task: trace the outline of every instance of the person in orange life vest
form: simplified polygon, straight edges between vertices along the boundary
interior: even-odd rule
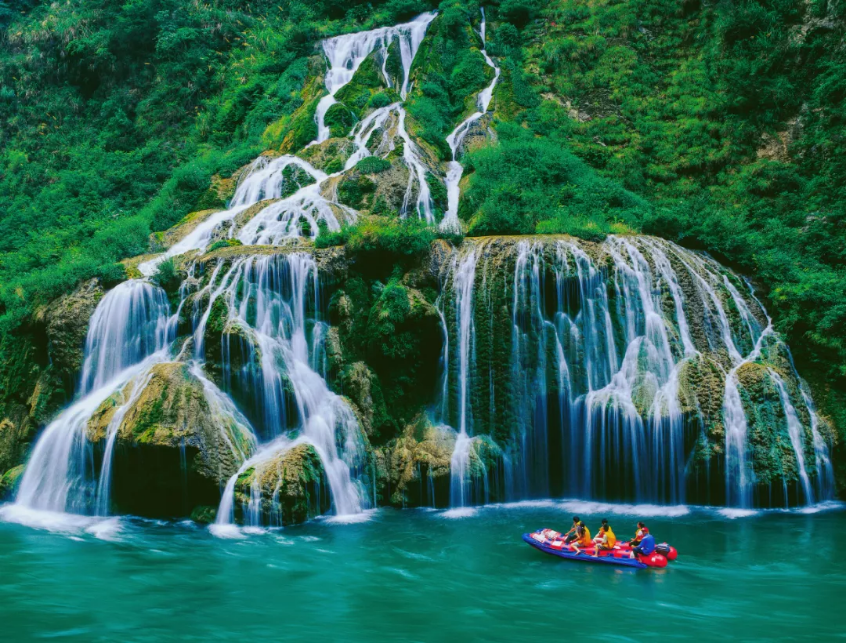
[[[580,526],[585,527],[584,521],[583,523],[578,516],[573,516],[573,525],[571,529],[565,534],[565,541],[569,544],[579,538],[578,529]]]
[[[596,544],[595,549],[594,557],[598,556],[600,551],[609,551],[613,550],[616,544],[616,538],[614,533],[608,523],[601,527],[602,540]]]
[[[648,531],[644,523],[640,521],[637,524],[637,530],[634,538],[629,541],[630,546],[636,546],[642,541],[643,537],[647,535]]]
[[[593,545],[589,530],[584,524],[580,524],[577,528],[577,540],[569,546],[571,550],[578,554],[581,553],[579,547],[588,548]]]

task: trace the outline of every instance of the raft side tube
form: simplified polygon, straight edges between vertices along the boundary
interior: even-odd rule
[[[622,566],[645,570],[648,566],[638,560],[627,557],[603,556],[595,557],[591,555],[582,553],[578,554],[566,549],[556,549],[541,543],[532,538],[531,534],[527,533],[522,536],[524,541],[542,552],[555,556],[569,560],[597,563],[609,565]]]

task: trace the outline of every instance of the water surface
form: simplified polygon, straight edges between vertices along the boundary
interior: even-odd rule
[[[381,509],[367,514],[362,522],[343,524],[325,519],[286,529],[224,540],[191,523],[160,523],[122,517],[96,522],[84,519],[55,531],[0,521],[0,628],[6,641],[53,639],[76,641],[386,641],[557,641],[576,631],[582,640],[604,635],[606,641],[638,640],[648,636],[669,639],[781,639],[845,637],[845,515],[842,505],[790,512],[731,512],[682,507],[633,507],[573,501],[543,501],[486,507],[456,514],[441,511]],[[656,536],[677,546],[681,557],[665,570],[632,570],[563,561],[536,551],[521,541],[521,533],[545,526],[564,528],[576,511],[595,529],[607,516],[619,536],[628,536],[639,517],[647,521]],[[13,519],[8,506],[0,510],[0,518]]]

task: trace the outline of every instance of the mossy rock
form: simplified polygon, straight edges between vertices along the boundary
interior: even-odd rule
[[[191,513],[190,518],[193,521],[199,524],[206,525],[214,523],[216,519],[217,507],[209,505],[201,505],[194,508]]]
[[[363,61],[350,81],[336,93],[336,100],[346,108],[353,118],[353,122],[349,123],[350,127],[357,121],[362,119],[374,108],[384,106],[400,100],[400,96],[397,92],[398,85],[388,88],[381,70],[381,52],[378,50],[373,52]]]
[[[451,457],[455,447],[456,435],[454,430],[444,426],[433,426],[421,416],[416,422],[408,426],[399,437],[378,450],[375,458],[379,468],[377,476],[384,502],[396,506],[416,506],[429,504],[426,490],[431,486],[443,504],[449,494]]]
[[[331,136],[337,138],[348,136],[357,121],[356,116],[353,112],[342,103],[336,103],[327,110],[324,120],[325,125],[329,128]]]
[[[331,138],[319,144],[309,146],[297,152],[297,155],[307,161],[316,168],[329,174],[341,171],[356,147],[350,139],[345,137],[341,138]]]
[[[96,445],[96,452],[101,453],[109,433],[116,432],[113,462],[113,501],[118,509],[144,515],[163,516],[186,515],[197,504],[217,504],[220,489],[255,448],[255,441],[246,422],[211,393],[206,384],[195,376],[186,364],[175,362],[155,364],[102,403],[89,420],[86,436]]]
[[[358,210],[369,209],[373,201],[373,196],[377,188],[377,183],[369,177],[355,170],[346,175],[339,183],[337,189],[337,194],[339,202],[352,208]]]
[[[323,469],[321,461],[313,447],[308,444],[300,444],[248,469],[240,475],[235,484],[235,515],[237,521],[244,522],[244,508],[250,501],[253,487],[257,489],[260,497],[259,504],[263,524],[286,525],[301,523],[324,512],[328,507],[321,497],[319,492],[323,478]]]
[[[0,501],[11,499],[14,495],[21,478],[24,472],[25,464],[21,464],[8,470],[0,478]]]

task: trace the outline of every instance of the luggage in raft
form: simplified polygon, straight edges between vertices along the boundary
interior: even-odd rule
[[[580,548],[580,553],[573,552],[565,542],[564,537],[561,533],[548,529],[541,529],[530,534],[523,534],[523,540],[540,551],[563,559],[642,569],[649,567],[663,568],[667,565],[668,560],[675,560],[677,551],[666,543],[657,546],[656,551],[647,556],[637,555],[634,559],[629,557],[631,548],[628,542],[618,543],[613,550],[601,550],[598,556],[594,556],[594,547]],[[660,546],[666,553],[660,553]]]

